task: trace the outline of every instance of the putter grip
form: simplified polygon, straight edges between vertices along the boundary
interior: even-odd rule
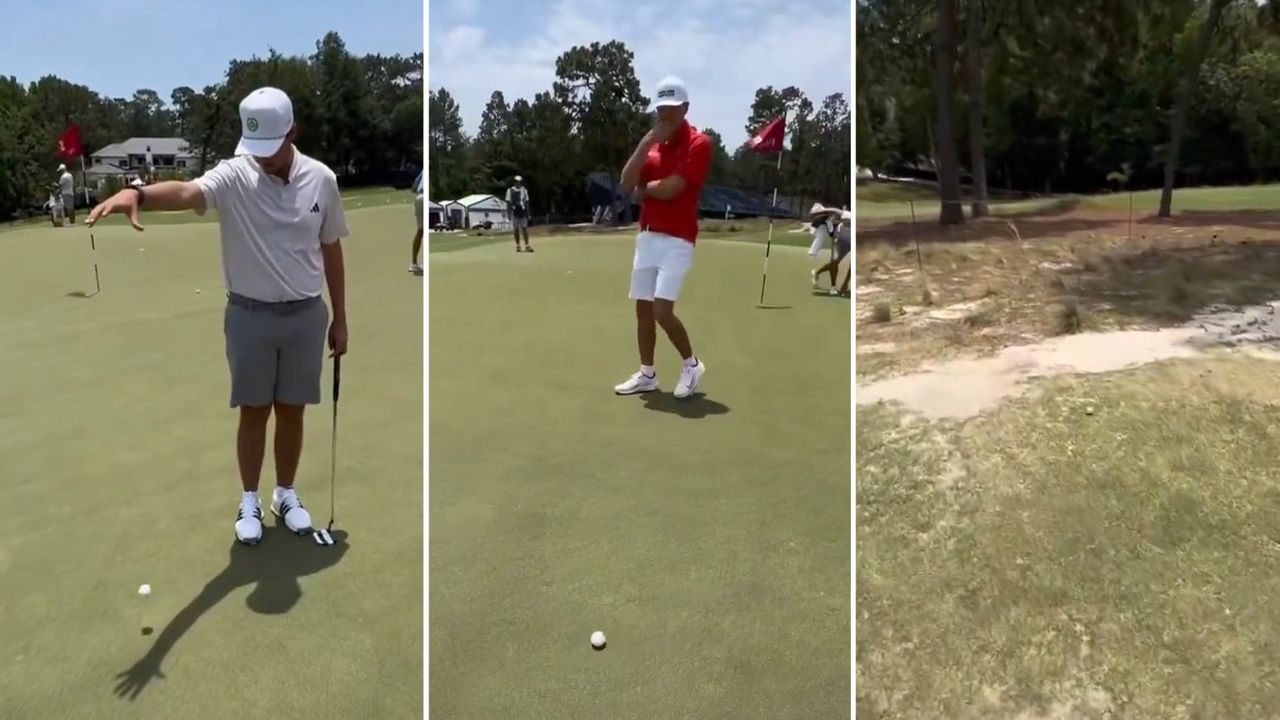
[[[336,404],[339,398],[340,386],[340,372],[341,366],[340,357],[335,357],[333,363],[333,400]]]

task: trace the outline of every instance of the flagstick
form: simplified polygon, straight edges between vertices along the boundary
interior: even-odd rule
[[[774,214],[776,210],[778,189],[777,184],[777,175],[775,175],[775,186],[773,190],[773,195],[766,248],[766,253],[762,273],[762,282],[760,299],[758,304],[763,305],[764,301],[767,278],[768,263],[770,254],[774,223]],[[780,172],[782,157],[782,150],[779,150],[777,166],[776,170]]]
[[[86,206],[89,204],[89,200],[87,184],[84,157],[82,153],[80,156],[82,191],[86,199]],[[86,208],[86,212],[88,212],[88,206]]]

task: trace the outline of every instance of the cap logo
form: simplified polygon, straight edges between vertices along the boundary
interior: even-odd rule
[[[674,98],[676,94],[675,89],[663,89],[658,92],[658,98]]]
[[[259,128],[259,123],[257,119],[251,117],[246,120],[246,126],[249,132],[256,132]]]

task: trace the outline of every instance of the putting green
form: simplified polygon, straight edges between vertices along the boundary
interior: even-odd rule
[[[810,294],[807,255],[800,249],[774,247],[767,303],[782,309],[757,310],[762,248],[754,243],[708,240],[700,244],[678,309],[707,368],[703,397],[681,403],[671,398],[680,360],[660,332],[657,362],[663,393],[617,398],[611,388],[637,368],[633,316],[627,293],[633,244],[626,234],[535,239],[536,254],[516,254],[510,242],[430,255],[430,509],[431,714],[451,718],[734,718],[848,718],[850,691],[850,343],[849,300]],[[608,649],[594,653],[588,639],[594,629],[607,633]]]
[[[413,221],[410,209],[400,206],[350,211],[346,250],[351,353],[344,361],[339,431],[336,529],[350,533],[343,548],[326,549],[268,527],[264,543],[253,549],[233,547],[232,526],[239,490],[234,453],[235,413],[227,407],[228,382],[221,329],[224,300],[216,224],[155,225],[140,234],[116,222],[95,230],[103,290],[88,300],[68,294],[93,289],[88,230],[32,226],[0,235],[0,409],[0,489],[7,517],[0,527],[0,621],[0,716],[8,720],[63,718],[222,718],[263,716],[421,718],[422,400],[421,280],[406,273]],[[310,412],[298,487],[318,523],[329,518],[329,370],[324,404]],[[269,489],[274,477],[269,456],[262,486]],[[142,582],[154,589],[145,603],[136,592]]]

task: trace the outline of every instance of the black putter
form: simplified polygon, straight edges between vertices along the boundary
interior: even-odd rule
[[[327,527],[323,529],[314,530],[313,537],[317,545],[331,546],[336,543],[331,531],[334,521],[336,472],[336,446],[337,424],[337,411],[340,387],[340,357],[333,357],[332,423],[331,446],[331,502],[330,517]]]
[[[96,251],[96,242],[93,233],[90,233],[91,247],[91,252],[93,263],[96,289],[93,295],[99,294],[101,290]]]

